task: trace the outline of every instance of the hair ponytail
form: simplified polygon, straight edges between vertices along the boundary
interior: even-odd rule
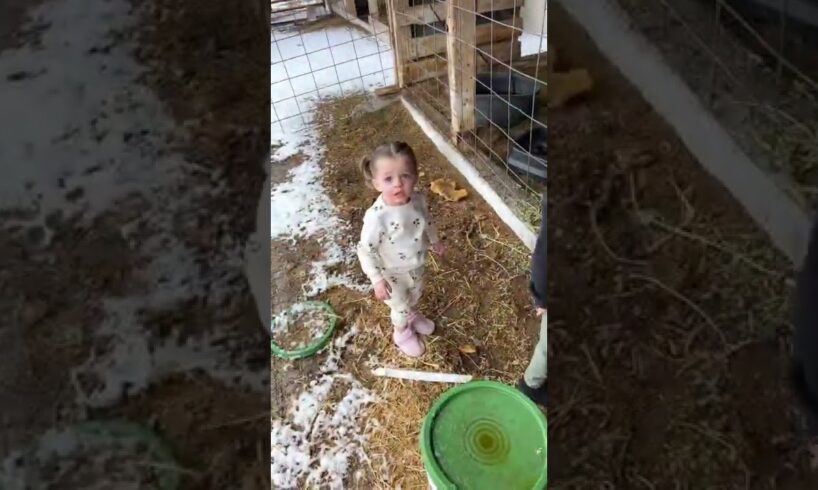
[[[372,159],[368,156],[364,156],[359,162],[359,169],[361,173],[364,178],[364,182],[366,186],[370,188],[374,188],[372,182],[373,178],[372,167],[371,168]]]

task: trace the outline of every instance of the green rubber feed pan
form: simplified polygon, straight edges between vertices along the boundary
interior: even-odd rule
[[[421,455],[431,487],[436,490],[452,489],[467,490],[544,490],[547,483],[547,423],[544,414],[530,399],[512,387],[494,381],[473,381],[448,390],[435,403],[425,418],[420,435]]]
[[[272,354],[284,359],[295,360],[313,356],[328,345],[333,336],[336,326],[336,321],[338,317],[333,309],[328,303],[321,301],[307,301],[294,305],[277,317],[272,318],[271,326],[274,337],[277,329],[282,323],[286,326],[286,317],[306,313],[320,314],[321,320],[314,332],[308,332],[308,340],[301,345],[294,346],[278,344],[275,339],[271,340],[271,348]]]

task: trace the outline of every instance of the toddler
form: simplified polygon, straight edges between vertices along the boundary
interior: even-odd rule
[[[394,328],[393,339],[398,348],[405,354],[412,357],[420,357],[425,351],[425,344],[419,335],[430,335],[435,329],[435,324],[415,310],[422,291],[426,253],[430,246],[434,253],[442,255],[445,249],[429,216],[425,196],[414,190],[418,178],[416,157],[410,146],[402,141],[376,147],[371,156],[361,161],[361,170],[368,185],[381,193],[371,207],[366,211],[357,252],[362,269],[373,285],[376,297],[386,303],[391,309],[390,317]]]

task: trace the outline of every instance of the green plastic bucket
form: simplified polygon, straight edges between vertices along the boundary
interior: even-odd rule
[[[430,485],[434,490],[497,490],[544,490],[547,484],[547,421],[541,410],[524,395],[512,387],[494,381],[474,381],[450,389],[439,398],[425,417],[420,436],[421,455]]]

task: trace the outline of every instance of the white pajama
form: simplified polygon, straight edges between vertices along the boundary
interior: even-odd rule
[[[398,328],[402,328],[406,326],[409,313],[414,309],[418,302],[422,293],[423,285],[423,276],[424,268],[422,267],[406,272],[400,272],[386,271],[385,278],[391,289],[390,299],[384,301],[391,309],[390,317],[394,326]]]
[[[436,229],[430,219],[425,196],[415,191],[406,204],[398,206],[388,206],[380,196],[366,212],[361,233],[361,239],[357,246],[357,253],[363,271],[374,285],[384,279],[392,289],[391,298],[385,302],[391,309],[391,319],[396,328],[406,327],[407,317],[419,300],[423,285],[423,273],[428,247],[438,241]]]

